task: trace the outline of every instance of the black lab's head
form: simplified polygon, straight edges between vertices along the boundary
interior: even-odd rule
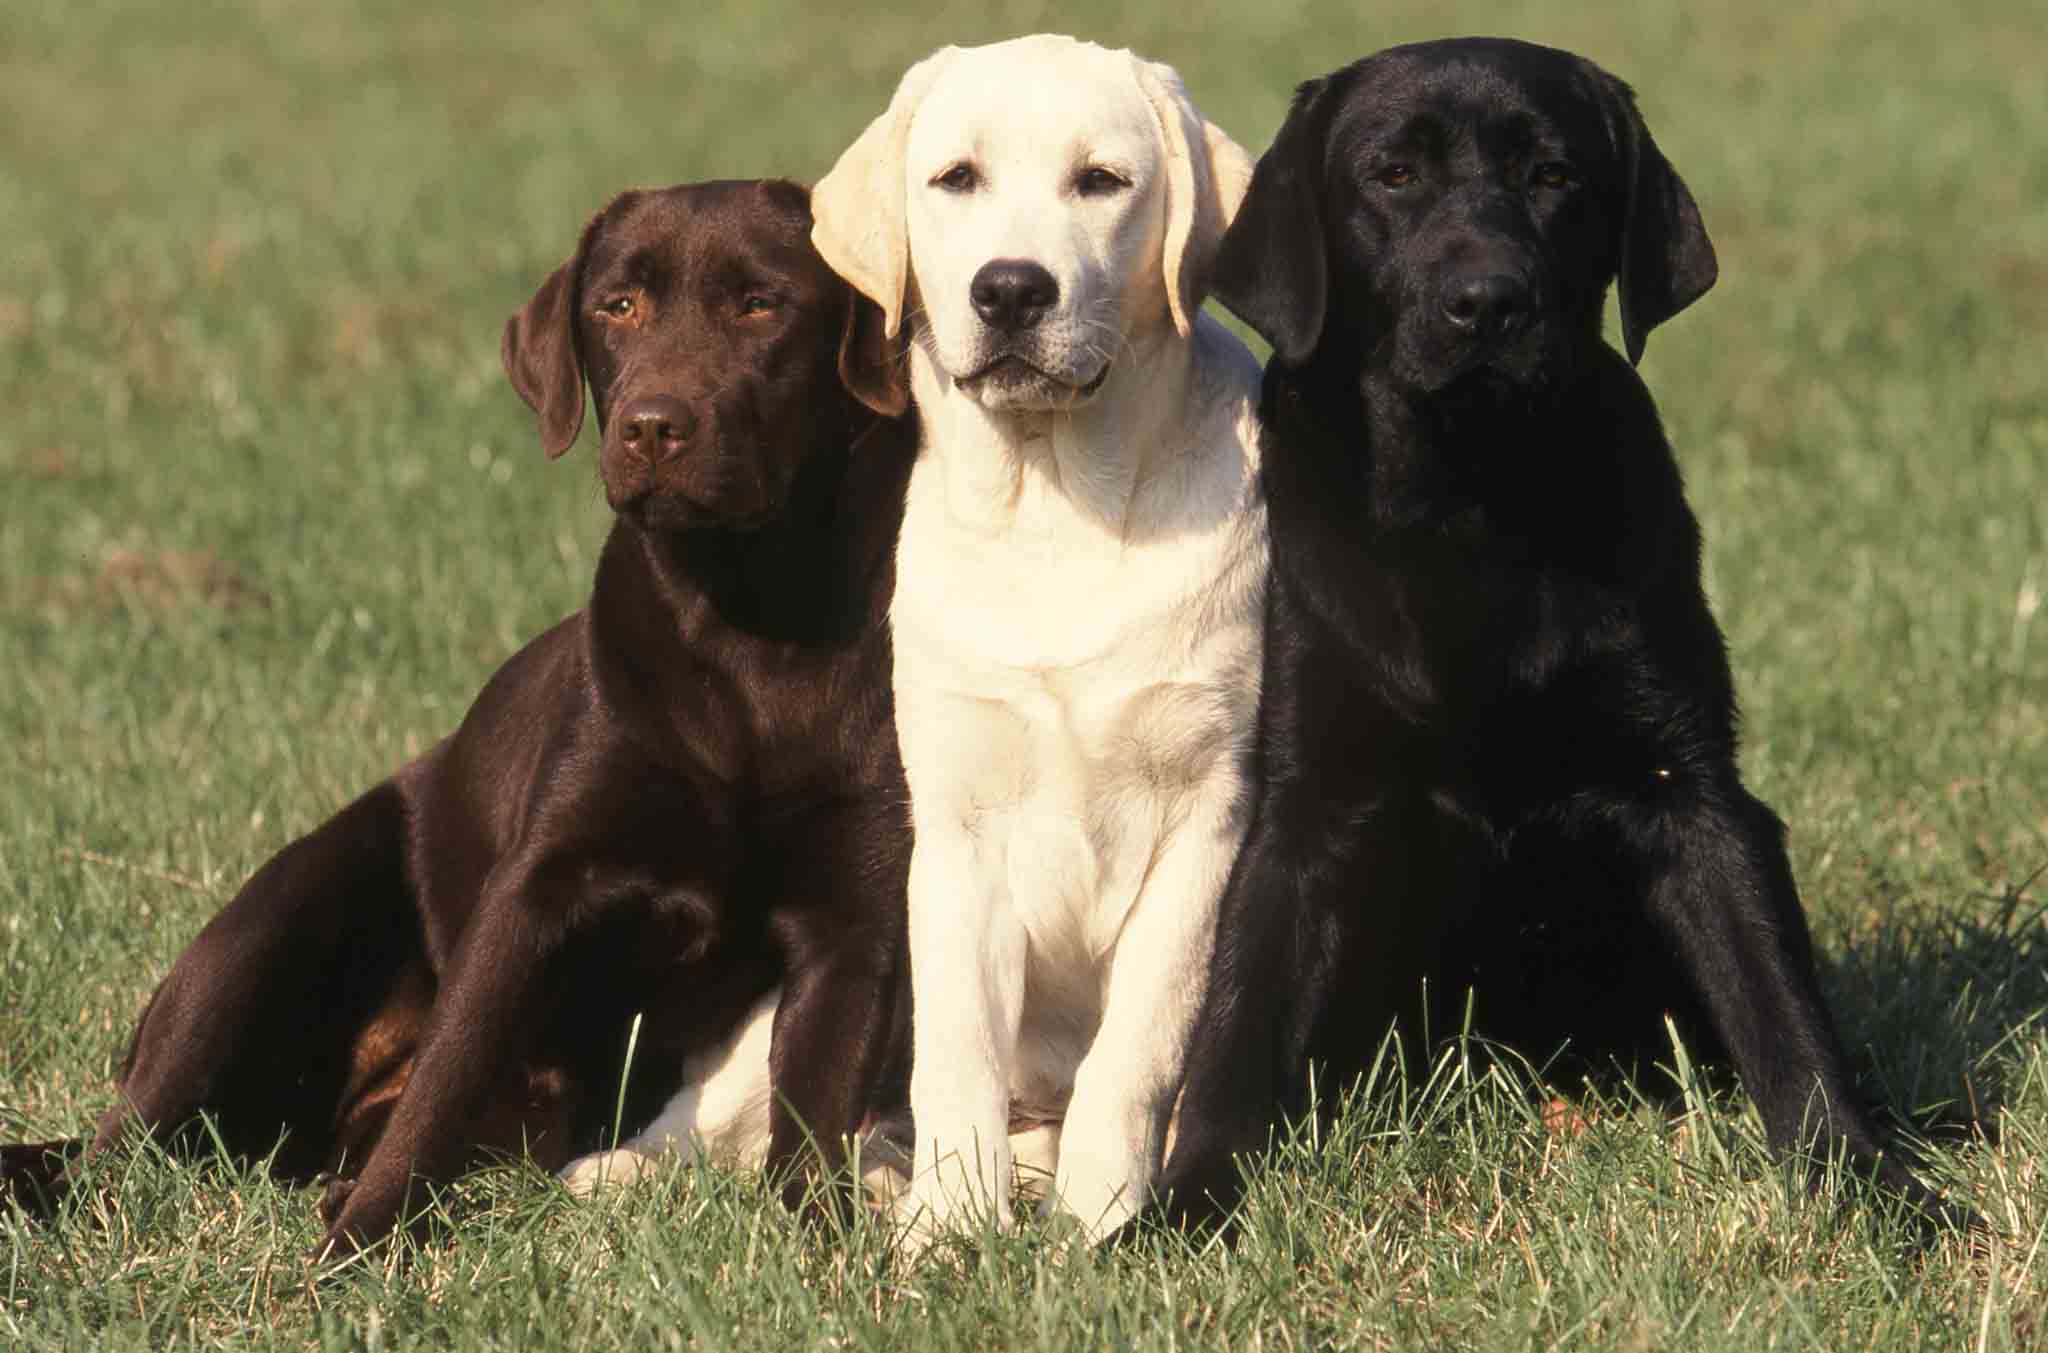
[[[811,220],[807,190],[784,181],[730,181],[621,194],[589,223],[574,254],[506,325],[501,355],[512,385],[537,414],[543,447],[555,457],[575,442],[582,420],[587,377],[601,434],[600,468],[612,508],[657,528],[750,527],[776,518],[807,461],[827,446],[844,446],[864,411],[899,415],[909,400],[905,363],[883,340],[881,312],[831,272],[809,243]]]
[[[1627,86],[1582,57],[1503,39],[1457,39],[1393,48],[1302,86],[1274,143],[1256,167],[1248,195],[1221,248],[1212,278],[1212,294],[1267,337],[1285,364],[1320,359],[1359,365],[1400,389],[1432,394],[1472,374],[1507,385],[1533,385],[1554,377],[1598,338],[1606,287],[1618,279],[1626,348],[1638,360],[1649,332],[1706,292],[1717,276],[1714,252],[1689,191],[1653,142]]]

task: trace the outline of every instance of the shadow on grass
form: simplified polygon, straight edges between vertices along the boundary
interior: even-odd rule
[[[1989,900],[1988,909],[1909,918],[1861,939],[1851,950],[1835,955],[1824,976],[1846,1039],[1868,1084],[1906,1125],[1939,1141],[1981,1134],[1994,1141],[2013,1073],[2024,1064],[2026,1044],[2048,1033],[2048,902],[2028,895],[2048,872],[2046,867]]]

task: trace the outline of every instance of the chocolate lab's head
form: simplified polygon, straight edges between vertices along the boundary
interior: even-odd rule
[[[1414,394],[1441,392],[1469,376],[1513,387],[1554,381],[1598,341],[1606,288],[1618,279],[1625,346],[1637,361],[1649,332],[1704,293],[1716,278],[1716,260],[1694,200],[1650,136],[1627,86],[1586,59],[1561,51],[1503,39],[1457,39],[1393,48],[1302,86],[1221,247],[1212,280],[1213,294],[1268,338],[1281,362],[1338,361]]]
[[[537,415],[543,446],[552,458],[572,446],[582,425],[586,377],[601,437],[600,466],[608,500],[615,510],[658,529],[745,528],[776,518],[803,469],[823,446],[845,446],[864,420],[903,413],[909,396],[905,362],[884,337],[881,311],[836,276],[811,247],[809,193],[795,183],[773,180],[716,182],[621,194],[590,222],[573,257],[555,270],[506,326],[501,354],[512,384]]]

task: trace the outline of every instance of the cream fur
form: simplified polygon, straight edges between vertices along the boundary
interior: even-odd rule
[[[608,1185],[631,1183],[647,1173],[661,1156],[672,1153],[686,1160],[702,1157],[735,1168],[756,1168],[765,1160],[770,1134],[769,1111],[771,1096],[769,1053],[779,990],[760,1000],[726,1044],[685,1064],[683,1086],[648,1126],[613,1149],[584,1156],[569,1163],[557,1174],[574,1194],[586,1195]]]
[[[892,614],[897,715],[917,834],[908,893],[915,1022],[911,1099],[917,1130],[910,1246],[963,1219],[1007,1224],[1016,1152],[1005,1131],[1013,1103],[1065,1125],[1031,1140],[1057,1159],[1049,1202],[1097,1236],[1129,1217],[1150,1193],[1206,975],[1219,896],[1245,827],[1247,754],[1257,704],[1266,538],[1256,483],[1256,361],[1200,307],[1202,268],[1249,177],[1244,152],[1196,113],[1171,69],[1069,39],[1041,36],[975,49],[948,48],[910,69],[891,104],[814,191],[815,241],[829,262],[906,324],[924,443],[909,489]],[[1023,336],[991,332],[967,299],[974,272],[996,258],[1035,261],[1055,276],[1061,299]],[[1091,167],[1119,176],[1120,191],[1077,191]],[[1016,359],[1004,380],[976,375],[1004,357]],[[966,164],[971,192],[941,181]]]

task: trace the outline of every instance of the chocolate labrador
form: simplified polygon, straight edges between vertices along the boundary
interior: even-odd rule
[[[269,861],[184,952],[146,1007],[91,1151],[146,1133],[195,1145],[194,1119],[208,1114],[226,1147],[294,1181],[342,1171],[323,1199],[327,1251],[373,1243],[402,1220],[413,1185],[443,1183],[488,1152],[525,1152],[550,1169],[601,1143],[612,1123],[633,1019],[642,1018],[621,1124],[630,1133],[779,985],[772,1030],[769,1165],[838,1160],[908,1027],[900,1002],[909,827],[890,702],[892,554],[915,443],[902,361],[884,345],[880,311],[841,282],[811,249],[808,193],[791,182],[745,180],[622,194],[589,224],[577,249],[505,328],[502,358],[552,458],[576,441],[590,384],[606,495],[616,513],[588,605],[515,654],[491,679],[456,733]],[[47,1200],[63,1190],[62,1144],[7,1148],[10,1191]],[[800,1168],[784,1184],[793,1200],[809,1183]]]
[[[1262,393],[1263,464],[1273,550],[1260,733],[1262,795],[1228,890],[1164,1192],[1181,1220],[1216,1220],[1239,1196],[1238,1157],[1263,1147],[1278,1116],[1304,1107],[1311,1065],[1332,1085],[1358,1074],[1393,1026],[1409,1043],[1472,1025],[1557,1076],[1668,1056],[1667,1014],[1698,1058],[1731,1061],[1781,1153],[1841,1152],[1923,1206],[1934,1206],[1863,1107],[1821,990],[1778,819],[1744,788],[1737,766],[1736,705],[1724,643],[1701,587],[1701,536],[1650,396],[1633,369],[1649,334],[1713,285],[1717,262],[1691,193],[1654,143],[1625,84],[1576,55],[1512,41],[1474,38],[1395,48],[1303,85],[1220,250],[1211,292],[1274,343]],[[1617,281],[1626,360],[1602,340],[1603,301]]]

